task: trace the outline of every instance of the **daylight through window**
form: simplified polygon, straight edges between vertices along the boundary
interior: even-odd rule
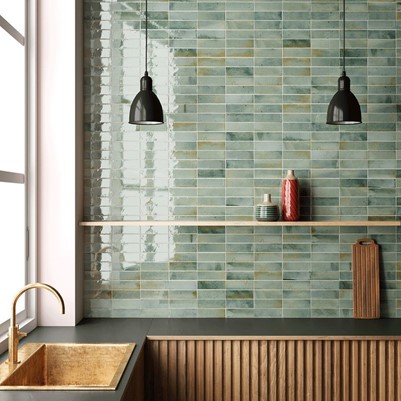
[[[0,232],[0,243],[2,258],[0,267],[2,275],[0,282],[0,332],[3,332],[9,318],[12,298],[26,283],[26,221],[27,209],[26,182],[27,104],[26,21],[26,0],[0,1],[0,51],[2,55],[0,66],[0,114],[1,120],[0,139],[0,219],[2,228]],[[17,305],[19,314],[23,314],[26,304],[22,298]]]

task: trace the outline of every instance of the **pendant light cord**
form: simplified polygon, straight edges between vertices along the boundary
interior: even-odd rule
[[[148,45],[147,40],[148,42],[148,2],[149,1],[145,0],[145,71],[147,74],[147,59]]]
[[[345,0],[343,0],[343,53],[342,57],[343,65],[343,73],[345,73]]]

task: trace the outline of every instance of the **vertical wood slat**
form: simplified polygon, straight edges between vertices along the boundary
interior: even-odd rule
[[[341,400],[341,345],[340,341],[336,340],[331,342],[332,344],[332,357],[333,363],[332,370],[333,368],[333,373],[332,382],[333,380],[332,389],[332,400]]]
[[[195,400],[195,345],[195,341],[189,340],[187,343],[187,379],[185,384],[186,386],[186,395],[187,399],[191,400]]]
[[[286,353],[286,346],[287,342],[282,340],[278,341],[278,395],[277,400],[286,400],[287,395],[286,376],[287,372]]]
[[[262,354],[261,363],[265,360],[268,367],[264,376],[265,378],[263,382],[264,386],[261,391],[262,395],[262,400],[268,399],[274,401],[278,400],[277,392],[278,384],[278,365],[279,363],[277,359],[277,341],[263,341],[261,350]]]
[[[351,400],[358,400],[360,382],[359,380],[355,380],[359,377],[359,342],[357,341],[353,341],[351,342],[352,346],[352,379],[353,377],[352,384]]]
[[[168,390],[168,394],[172,399],[177,400],[178,396],[177,391],[177,360],[178,356],[177,347],[177,341],[167,341],[168,348],[168,376],[167,374],[168,380],[167,384]]]
[[[150,360],[150,368],[152,373],[150,374],[150,378],[153,378],[152,384],[152,388],[153,392],[149,395],[152,397],[151,400],[158,401],[159,397],[159,394],[155,391],[157,384],[158,386],[160,381],[159,374],[159,359],[158,361],[159,353],[159,342],[151,342],[149,347],[151,359]]]
[[[327,401],[331,401],[332,399],[331,395],[333,382],[332,381],[332,356],[331,349],[332,343],[329,341],[323,341],[323,359],[322,363],[323,367],[323,396],[322,400]]]
[[[311,373],[314,378],[314,385],[313,390],[314,396],[313,400],[318,401],[323,400],[323,342],[319,340],[315,342],[315,367],[313,372]]]
[[[240,340],[224,340],[208,339],[204,340],[152,340],[147,342],[145,358],[145,399],[149,401],[177,400],[212,401],[279,401],[283,400],[312,401],[324,400],[337,401],[401,401],[401,351],[400,340],[319,340]]]
[[[205,364],[204,362],[205,370],[205,401],[213,401],[214,399],[213,395],[214,383],[214,360],[213,353],[214,355],[213,343],[212,339],[205,341],[205,358],[204,356]]]
[[[228,340],[224,340],[223,345],[223,367],[222,365],[223,371],[223,401],[231,401],[231,390],[232,370],[232,365],[231,360],[232,354],[231,350],[232,342]]]
[[[368,376],[368,345],[367,341],[364,340],[360,342],[360,369],[359,376],[361,385],[360,388],[360,399],[364,400],[368,400],[369,385]]]
[[[280,392],[280,399],[286,399],[289,401],[295,401],[295,394],[296,384],[295,369],[291,369],[291,365],[297,363],[296,354],[295,341],[288,341],[286,349],[285,348],[281,351],[285,360],[285,364],[282,370],[286,373],[281,375],[280,384],[281,389]]]
[[[195,375],[196,397],[196,401],[205,401],[205,375],[204,362],[205,358],[204,347],[204,341],[200,340],[195,342],[196,353],[195,358]]]
[[[295,372],[294,372],[296,376],[295,381],[296,387],[295,396],[295,400],[300,401],[305,401],[305,387],[304,389],[305,376],[304,367],[306,363],[306,356],[304,355],[304,351],[305,341],[296,341],[296,361]]]
[[[187,397],[186,398],[187,376],[187,357],[186,359],[187,351],[186,353],[187,346],[187,342],[184,340],[179,340],[177,347],[177,383],[177,401],[186,401]]]
[[[378,383],[378,387],[377,391],[378,393],[377,401],[388,401],[388,396],[387,398],[388,393],[387,391],[388,389],[386,385],[386,374],[389,372],[386,372],[386,357],[387,359],[386,345],[384,341],[379,341],[377,345],[378,345],[378,365],[376,370],[378,373],[377,377]]]
[[[397,356],[395,364],[396,366],[396,371],[397,373],[395,381],[398,387],[397,386],[396,396],[397,394],[396,400],[401,400],[401,387],[400,383],[401,377],[401,347],[399,343],[398,341],[396,353]]]
[[[263,374],[263,372],[259,370],[259,341],[253,340],[250,345],[250,401],[259,401],[259,390],[260,378]]]
[[[223,340],[217,340],[213,341],[214,365],[214,384],[213,382],[214,390],[214,400],[223,400],[223,368],[222,370],[223,364]]]
[[[341,394],[340,396],[342,401],[351,401],[351,385],[352,381],[351,370],[350,341],[343,341],[341,345],[342,350],[341,361],[341,371],[342,376],[341,381],[342,381]]]
[[[241,389],[241,347],[241,340],[233,340],[232,343],[232,367],[231,386],[232,390],[231,397],[230,401],[240,401]]]
[[[376,368],[376,363],[378,355],[376,344],[377,343],[371,343],[370,346],[370,351],[369,382],[369,389],[370,387],[369,396],[369,400],[374,399],[378,391],[378,386],[381,386],[380,381],[380,379],[378,382],[377,378],[379,375],[375,368]],[[380,367],[380,363],[379,362],[379,368],[382,368]],[[381,401],[381,399],[376,400]]]
[[[306,344],[305,357],[305,400],[309,401],[310,400],[314,400],[314,396],[313,375],[314,370],[313,349],[313,341],[307,340],[305,346]]]
[[[241,381],[241,392],[240,401],[250,401],[250,341],[241,341],[240,344],[241,350],[240,361],[240,365],[241,373],[240,371]]]
[[[158,365],[159,371],[159,376],[161,379],[161,390],[158,398],[162,401],[168,401],[169,390],[168,385],[168,372],[169,374],[168,365],[168,343],[165,339],[159,343],[159,367]]]
[[[388,341],[388,358],[386,362],[387,375],[388,397],[388,401],[395,401],[395,393],[396,395],[395,387],[396,369],[394,369],[395,365],[395,342],[393,341]]]
[[[267,399],[269,393],[269,399],[275,401],[276,399],[275,388],[276,390],[276,379],[275,370],[277,366],[276,361],[275,351],[276,341],[270,342],[271,348],[272,349],[268,349],[268,341],[260,341],[259,350],[259,386],[260,396],[262,400]],[[272,358],[274,358],[274,362],[272,362]]]

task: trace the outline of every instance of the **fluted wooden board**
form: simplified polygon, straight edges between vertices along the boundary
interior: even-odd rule
[[[222,340],[218,339],[192,340],[151,340],[147,342],[146,357],[146,376],[147,384],[146,400],[151,401],[336,401],[401,401],[401,346],[399,340],[327,340],[315,339],[277,340]]]
[[[352,260],[353,282],[353,317],[361,319],[376,319],[380,318],[380,290],[379,267],[379,248],[375,241],[370,239],[359,239],[352,246]]]

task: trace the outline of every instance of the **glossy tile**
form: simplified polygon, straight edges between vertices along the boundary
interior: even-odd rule
[[[164,126],[134,126],[127,123],[130,103],[139,89],[139,80],[144,71],[144,0],[114,1],[84,0],[85,45],[84,68],[84,160],[85,220],[253,220],[256,205],[266,192],[279,204],[281,180],[287,169],[295,169],[301,185],[301,218],[305,220],[390,220],[401,214],[401,156],[399,92],[400,60],[397,49],[401,33],[400,4],[394,1],[363,0],[347,3],[347,74],[352,78],[352,89],[361,103],[364,123],[358,126],[333,127],[325,124],[327,105],[334,93],[341,70],[340,6],[338,2],[307,0],[301,2],[282,0],[215,1],[193,0],[149,1],[149,52],[148,69],[165,112]],[[351,245],[360,237],[376,238],[381,247],[382,316],[400,316],[400,229],[381,227],[306,228],[298,227],[175,227],[109,227],[85,229],[85,316],[107,317],[352,317]]]

